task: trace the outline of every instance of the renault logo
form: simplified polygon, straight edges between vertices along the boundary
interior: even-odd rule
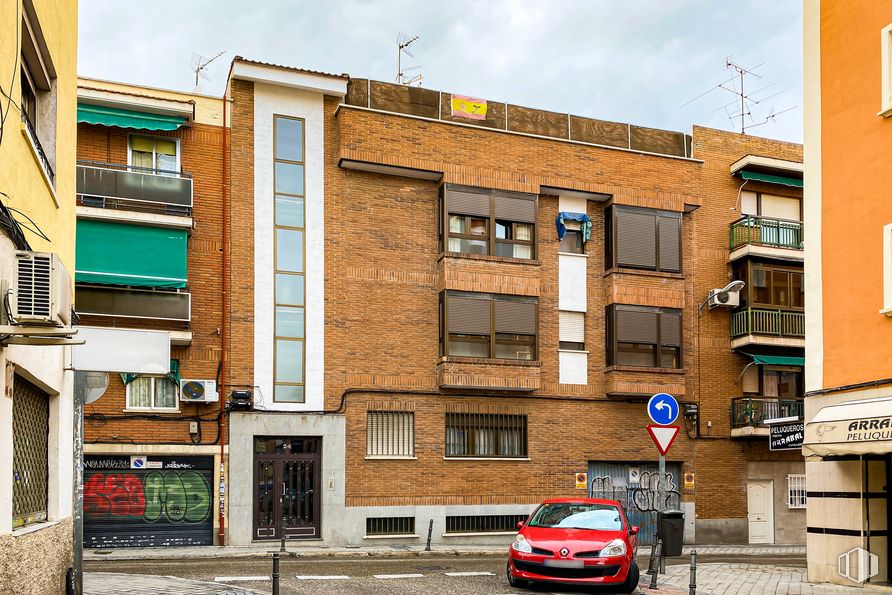
[[[566,548],[562,548],[559,553],[563,557],[567,557],[568,553],[569,555],[569,550]]]

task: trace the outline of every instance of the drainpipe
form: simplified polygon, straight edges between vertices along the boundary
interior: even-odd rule
[[[222,100],[223,139],[221,152],[223,185],[222,192],[222,269],[221,346],[221,357],[222,369],[220,375],[221,381],[219,405],[221,418],[221,423],[225,426],[229,421],[225,413],[225,404],[227,381],[229,370],[228,363],[229,327],[229,201],[228,142],[229,138],[227,126],[227,94],[225,90]],[[225,525],[224,504],[219,507],[219,546],[225,545]],[[227,467],[224,463],[226,435],[221,425],[220,453],[221,477]],[[225,497],[226,493],[220,493],[220,497]],[[228,486],[228,476],[224,480]]]

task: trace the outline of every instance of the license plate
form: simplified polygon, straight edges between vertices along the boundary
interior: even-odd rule
[[[583,568],[585,563],[581,560],[559,560],[547,559],[543,561],[545,566],[563,568]]]

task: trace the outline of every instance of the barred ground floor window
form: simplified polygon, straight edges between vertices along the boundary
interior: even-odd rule
[[[14,375],[13,388],[13,500],[12,523],[13,528],[21,527],[45,521],[47,516],[49,408],[49,395],[19,375]]]

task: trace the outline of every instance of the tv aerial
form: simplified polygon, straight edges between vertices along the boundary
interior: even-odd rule
[[[698,95],[681,106],[684,107],[717,89],[722,89],[734,95],[736,99],[719,107],[715,111],[724,110],[732,126],[738,126],[735,122],[739,119],[740,134],[745,134],[748,129],[763,125],[770,121],[776,122],[776,116],[796,108],[797,106],[790,107],[777,111],[773,106],[768,115],[758,122],[754,120],[753,108],[766,101],[782,94],[785,90],[776,91],[764,96],[762,94],[774,88],[777,83],[771,83],[751,92],[746,92],[747,77],[754,77],[761,80],[761,75],[754,72],[764,64],[749,68],[733,62],[730,56],[725,61],[725,70],[731,70],[734,74],[729,78]]]
[[[190,64],[191,69],[195,74],[195,92],[200,91],[200,83],[199,79],[210,80],[205,71],[208,65],[225,53],[225,50],[218,53],[211,58],[207,58],[195,52],[192,53]]]
[[[415,58],[410,49],[410,45],[419,39],[418,35],[410,36],[402,31],[399,31],[397,37],[398,55],[396,83],[410,86],[417,83],[419,87],[424,76],[420,73],[413,75],[406,74],[407,72],[421,69],[420,65],[403,68],[401,62],[402,55],[405,54],[410,57]]]

